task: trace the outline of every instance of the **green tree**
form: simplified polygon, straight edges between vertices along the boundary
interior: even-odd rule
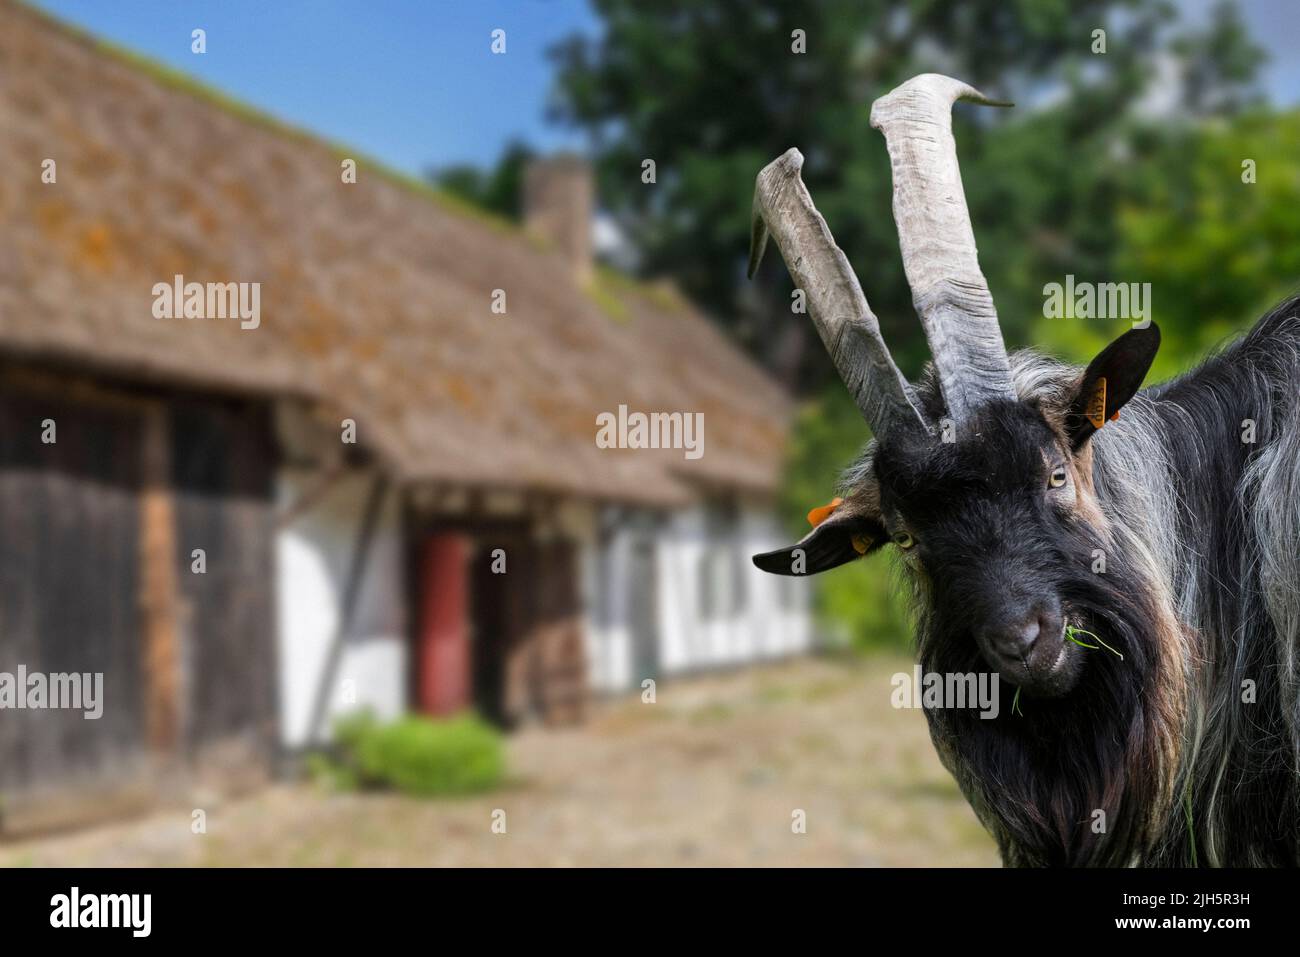
[[[1171,12],[1164,0],[722,0],[715,2],[594,0],[605,26],[599,37],[574,37],[557,48],[559,119],[588,128],[596,145],[603,200],[639,246],[646,272],[671,274],[789,384],[812,391],[834,376],[808,323],[791,320],[789,280],[779,266],[766,266],[755,286],[742,283],[753,179],[760,167],[793,144],[806,153],[805,180],[858,273],[905,371],[916,371],[925,353],[902,273],[890,208],[890,174],[882,138],[867,123],[871,99],[915,73],[936,70],[960,76],[996,96],[1013,89],[1060,98],[1051,111],[1049,146],[1021,136],[1014,149],[1000,143],[1014,116],[960,106],[956,122],[968,192],[995,298],[1028,267],[1022,249],[1045,222],[1073,255],[1102,255],[1107,247],[1108,224],[1062,222],[1055,214],[1104,200],[1104,183],[1092,183],[1078,152],[1106,139],[1148,81],[1158,25]],[[1025,339],[1031,317],[1012,309],[1004,315],[1007,335],[1014,342]],[[657,163],[657,184],[640,183],[641,162],[649,157]],[[1092,33],[1102,26],[1108,31],[1105,56],[1092,53]],[[803,31],[807,52],[795,52],[793,31]],[[1018,205],[1024,188],[1039,193],[1026,208]],[[1022,164],[1048,160],[1046,174]],[[1008,242],[1011,226],[1025,228]]]
[[[487,171],[470,163],[429,170],[425,178],[434,185],[478,207],[514,221],[519,221],[522,216],[522,186],[524,169],[536,153],[523,142],[515,141],[507,145],[496,164]]]
[[[1251,38],[1235,4],[1230,0],[1219,0],[1211,12],[1210,23],[1205,31],[1181,35],[1172,46],[1182,62],[1184,71],[1183,105],[1192,114],[1231,114],[1263,105],[1263,96],[1257,85],[1258,67],[1265,53]]]
[[[1246,328],[1280,300],[1296,293],[1300,278],[1300,174],[1300,112],[1273,113],[1261,110],[1164,132],[1146,144],[1146,159],[1133,168],[1133,181],[1118,210],[1114,273],[1117,278],[1151,283],[1152,317],[1162,328],[1162,346],[1152,377],[1164,378],[1180,372],[1230,336]],[[1037,337],[1048,349],[1082,362],[1095,352],[1118,330],[1092,321],[1043,319]]]

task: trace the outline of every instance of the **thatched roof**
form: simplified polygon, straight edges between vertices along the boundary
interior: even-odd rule
[[[326,401],[406,478],[527,488],[630,500],[680,500],[699,481],[767,491],[776,483],[790,405],[780,389],[677,294],[601,274],[594,288],[579,288],[555,254],[520,231],[465,210],[358,157],[196,90],[192,84],[121,55],[10,0],[0,4],[0,353],[90,364],[119,373],[211,388],[294,394]],[[704,412],[706,453],[697,461],[672,453],[599,450],[595,446],[596,415],[624,403],[632,410]],[[261,327],[242,331],[236,321],[154,319],[152,287],[177,273],[192,282],[261,282]],[[341,157],[358,159],[358,183],[341,182]],[[507,291],[507,315],[493,315],[489,303],[495,288]],[[45,158],[57,161],[57,184],[40,182]]]

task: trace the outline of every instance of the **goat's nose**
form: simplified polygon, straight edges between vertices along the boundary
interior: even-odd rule
[[[1043,631],[1043,623],[1037,614],[1016,622],[1008,622],[990,629],[987,633],[989,643],[995,652],[1009,659],[1015,660],[1028,656]]]

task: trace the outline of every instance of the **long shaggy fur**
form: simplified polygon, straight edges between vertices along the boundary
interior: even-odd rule
[[[1079,684],[1066,696],[1024,702],[1022,714],[985,721],[967,710],[927,710],[933,741],[981,819],[998,841],[1006,863],[1017,865],[1275,866],[1300,864],[1300,313],[1292,299],[1260,321],[1252,331],[1186,376],[1139,393],[1091,442],[1091,461],[1081,461],[1079,519],[1051,540],[1016,542],[1030,560],[1069,557],[1085,563],[1099,548],[1108,559],[1105,574],[1080,573],[1054,583],[1064,600],[1125,657],[1091,653]],[[953,609],[980,596],[952,594],[935,575],[908,571],[916,599],[920,662],[928,671],[979,671],[979,656]],[[1077,386],[1082,370],[1024,351],[1011,357],[1020,404],[988,412],[985,429],[1020,429],[1016,409],[1039,407],[1049,422]],[[849,490],[880,479],[871,450],[846,479]],[[928,379],[919,390],[933,411],[939,407],[937,387]],[[935,457],[925,468],[957,467]]]

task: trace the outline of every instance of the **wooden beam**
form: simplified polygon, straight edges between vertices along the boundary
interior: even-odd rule
[[[181,690],[175,503],[171,484],[170,421],[165,405],[155,402],[144,411],[143,426],[139,553],[141,573],[141,603],[143,622],[146,734],[150,747],[157,752],[172,753],[180,742]]]
[[[346,465],[335,465],[324,471],[314,485],[299,495],[297,499],[277,512],[275,516],[275,526],[278,531],[290,525],[317,506],[349,471]]]

